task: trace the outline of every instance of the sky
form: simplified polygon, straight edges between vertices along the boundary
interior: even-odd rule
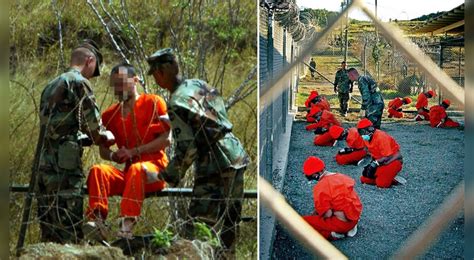
[[[389,18],[401,20],[406,20],[416,18],[425,14],[441,11],[448,11],[464,3],[464,0],[377,0],[378,12],[378,17],[387,22]],[[332,11],[341,11],[341,0],[296,0],[297,5],[302,9],[303,7],[317,9],[326,9]],[[360,10],[353,10],[349,16],[356,19],[363,20],[369,20]],[[368,7],[375,11],[375,0],[364,0],[364,1]]]

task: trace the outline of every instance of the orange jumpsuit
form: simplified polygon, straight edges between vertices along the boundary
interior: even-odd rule
[[[399,97],[396,98],[388,103],[388,117],[402,118],[403,116],[403,112],[402,114],[401,109],[404,103],[403,104],[403,99]]]
[[[313,188],[313,196],[316,215],[303,216],[304,219],[316,230],[327,239],[333,239],[330,232],[335,232],[345,234],[353,228],[358,223],[363,207],[359,198],[359,197],[354,189],[355,181],[351,178],[345,175],[337,173],[327,175],[323,176]],[[333,211],[342,211],[347,219],[347,222],[341,220],[334,215],[325,219],[323,215],[330,209]]]
[[[356,128],[349,128],[348,130],[348,134],[346,139],[347,145],[350,148],[355,149],[352,152],[343,154],[339,153],[337,154],[335,158],[337,163],[341,165],[346,165],[356,163],[362,159],[367,155],[367,153],[365,149],[365,145],[363,140],[359,134]]]
[[[416,106],[415,104],[417,111],[418,109],[418,114],[423,116],[425,120],[429,120],[428,102],[428,98],[427,97],[424,93],[420,93],[418,96]]]
[[[326,110],[323,110],[319,122],[314,123],[307,126],[306,125],[306,130],[314,130],[318,128],[322,128],[329,129],[330,126],[335,125],[341,126],[341,124],[332,113]],[[336,140],[331,137],[330,132],[328,131],[323,134],[315,136],[314,140],[314,144],[320,146],[332,146]]]
[[[448,117],[446,111],[444,107],[440,105],[437,105],[430,108],[430,123],[431,127],[438,127],[447,128],[458,127],[461,125],[449,118]],[[445,120],[444,121],[444,122],[441,121]]]
[[[319,102],[315,103],[308,102],[308,99],[307,101],[310,106],[310,110],[306,116],[307,122],[311,123],[315,122],[315,119],[313,118],[314,112],[315,109],[318,108],[322,110],[325,110],[330,111],[330,105],[326,98],[322,96],[320,96],[320,98]],[[305,104],[306,106],[306,101]]]
[[[372,139],[370,142],[363,140],[370,153],[373,159],[377,160],[383,157],[391,156],[399,152],[400,148],[398,144],[393,137],[384,132],[380,130],[376,130],[372,137]],[[376,170],[374,179],[368,178],[362,175],[360,179],[362,183],[374,185],[374,184],[381,188],[387,188],[391,186],[393,182],[396,175],[401,171],[402,167],[402,160],[395,160],[390,163],[386,165],[382,165],[378,166]]]
[[[152,153],[142,153],[140,156],[133,158],[131,162],[127,162],[123,171],[109,165],[102,164],[93,166],[90,170],[87,180],[87,184],[89,196],[89,206],[86,212],[90,218],[94,218],[92,212],[98,210],[104,219],[108,216],[108,196],[121,195],[122,199],[120,207],[120,214],[124,217],[135,217],[140,215],[145,193],[160,191],[165,187],[165,182],[161,181],[151,182],[147,182],[147,176],[143,169],[142,164],[146,166],[149,171],[158,172],[166,167],[169,162],[164,150]],[[121,108],[120,104],[115,104],[110,107],[103,113],[102,118],[105,127],[113,133],[115,137],[116,143],[119,148],[124,147],[131,149],[150,142],[157,138],[160,134],[169,131],[169,125],[160,121],[159,117],[167,114],[166,104],[163,99],[156,95],[148,94],[142,94],[136,101],[134,108],[135,113],[131,112],[126,117],[122,117]]]
[[[323,96],[321,96],[321,101],[319,103],[315,104],[320,107],[321,110],[324,110],[331,111],[330,105],[326,98]]]
[[[316,91],[311,91],[311,92],[309,96],[305,102],[305,107],[310,108],[311,108],[312,103],[313,99],[314,99],[318,96],[318,92]]]

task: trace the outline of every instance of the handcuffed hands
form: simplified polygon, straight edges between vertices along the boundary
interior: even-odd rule
[[[128,161],[132,159],[133,157],[132,151],[124,147],[122,147],[114,153],[116,157],[115,158],[117,159],[116,162],[121,163],[127,162]]]

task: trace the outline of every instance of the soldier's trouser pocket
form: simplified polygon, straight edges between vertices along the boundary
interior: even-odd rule
[[[71,141],[66,141],[60,145],[58,149],[58,165],[60,168],[70,170],[79,168],[81,165],[81,148],[77,142]]]

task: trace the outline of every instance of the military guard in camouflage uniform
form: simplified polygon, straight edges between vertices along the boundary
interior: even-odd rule
[[[40,165],[37,174],[38,215],[40,222],[41,240],[61,243],[76,242],[83,237],[81,226],[83,218],[83,176],[81,157],[83,150],[80,136],[88,135],[86,139],[97,144],[107,142],[107,136],[101,123],[100,115],[90,83],[88,79],[100,75],[99,68],[102,58],[101,54],[95,43],[91,41],[86,41],[73,50],[71,57],[70,67],[67,71],[48,83],[41,95],[40,108],[40,126],[45,129],[44,144],[41,150]]]
[[[316,63],[312,57],[309,65],[310,65],[311,80],[312,79],[316,78],[315,77],[316,67]]]
[[[334,84],[334,93],[338,93],[338,97],[340,105],[340,112],[342,116],[346,117],[347,115],[348,108],[348,104],[350,97],[350,93],[352,93],[353,87],[353,82],[349,79],[348,75],[348,71],[346,69],[346,61],[342,61],[341,64],[341,69],[339,69],[336,73]]]
[[[368,75],[360,76],[358,72],[355,68],[350,68],[348,71],[348,76],[351,81],[358,81],[358,85],[362,98],[361,114],[372,122],[375,128],[380,129],[381,124],[381,120],[384,108],[384,101],[381,93],[378,87],[376,82]]]
[[[189,79],[183,80],[179,75],[179,67],[172,49],[161,49],[152,55],[147,60],[151,67],[148,74],[152,74],[157,84],[172,93],[168,104],[168,111],[171,122],[173,136],[176,144],[175,153],[168,166],[160,175],[170,186],[176,186],[194,161],[196,162],[193,195],[188,211],[192,220],[204,222],[220,231],[220,238],[227,250],[232,251],[237,229],[237,225],[240,220],[242,205],[244,172],[249,161],[248,156],[239,140],[232,132],[232,125],[228,118],[223,99],[216,90],[210,87],[206,82],[196,79]],[[187,228],[189,234],[192,229]]]

